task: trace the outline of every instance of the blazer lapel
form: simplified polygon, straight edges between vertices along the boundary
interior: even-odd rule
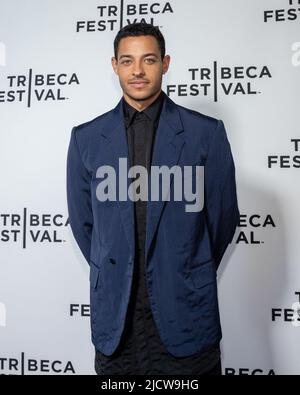
[[[184,138],[183,127],[177,106],[165,93],[165,98],[156,134],[153,151],[152,166],[167,166],[169,169],[178,163],[184,143]],[[166,202],[162,200],[154,201],[151,200],[151,174],[149,180],[149,185],[148,189],[149,193],[147,205],[147,222],[146,235],[145,258],[147,258],[152,241],[164,206]],[[173,179],[173,174],[171,174],[169,185],[166,186],[169,192]]]
[[[108,140],[113,157],[114,167],[117,174],[117,184],[118,184],[119,172],[119,158],[127,158],[127,170],[126,175],[127,177],[130,165],[127,138],[122,105],[122,98],[117,105],[112,111],[111,116],[102,130],[102,135]],[[132,257],[135,255],[135,235],[134,212],[134,202],[129,199],[127,194],[127,200],[121,201],[118,198],[118,185],[117,186],[117,199],[122,222],[127,240],[131,251]]]

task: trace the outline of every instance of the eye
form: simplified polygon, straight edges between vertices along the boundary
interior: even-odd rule
[[[121,63],[121,64],[128,65],[130,64],[131,60],[127,59],[128,60],[123,60]]]
[[[145,59],[146,63],[151,64],[155,63],[156,61],[156,59],[152,58],[147,58]]]

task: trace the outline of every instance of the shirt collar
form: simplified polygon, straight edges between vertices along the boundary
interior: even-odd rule
[[[164,94],[162,90],[161,91],[159,95],[155,100],[153,103],[152,103],[141,112],[145,113],[153,122],[156,122],[158,119],[160,115],[161,110],[164,99]],[[123,95],[122,99],[123,103],[123,110],[125,119],[126,127],[130,125],[134,118],[135,114],[139,112],[126,101]]]

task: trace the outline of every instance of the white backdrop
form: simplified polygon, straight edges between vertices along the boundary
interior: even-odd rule
[[[109,61],[113,53],[113,40],[120,27],[130,22],[144,20],[159,26],[165,37],[167,53],[171,56],[170,68],[163,81],[163,89],[175,102],[224,121],[236,165],[237,188],[241,219],[233,242],[227,250],[218,273],[220,310],[223,330],[222,351],[223,371],[227,374],[300,374],[300,322],[297,315],[300,287],[299,197],[300,147],[299,112],[300,94],[300,0],[191,0],[153,1],[117,0],[107,1],[29,0],[25,2],[0,0],[0,312],[0,374],[93,374],[94,352],[90,338],[88,267],[73,238],[68,224],[66,198],[66,156],[72,127],[93,118],[115,106],[122,93]]]

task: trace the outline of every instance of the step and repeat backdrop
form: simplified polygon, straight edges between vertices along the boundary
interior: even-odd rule
[[[173,0],[169,1],[101,0],[29,0],[25,2],[0,0],[0,374],[94,374],[94,350],[90,339],[88,266],[74,240],[69,226],[66,199],[66,156],[72,127],[92,119],[114,107],[122,95],[118,80],[111,67],[114,37],[122,26],[137,21],[144,21],[159,26],[166,39],[166,49],[171,58],[170,70],[163,78],[163,90],[177,103],[224,121],[235,161],[238,197],[241,216],[236,233],[218,271],[219,297],[223,336],[221,347],[224,374],[261,374],[265,375],[300,374],[300,150],[299,106],[300,102],[300,0]]]

